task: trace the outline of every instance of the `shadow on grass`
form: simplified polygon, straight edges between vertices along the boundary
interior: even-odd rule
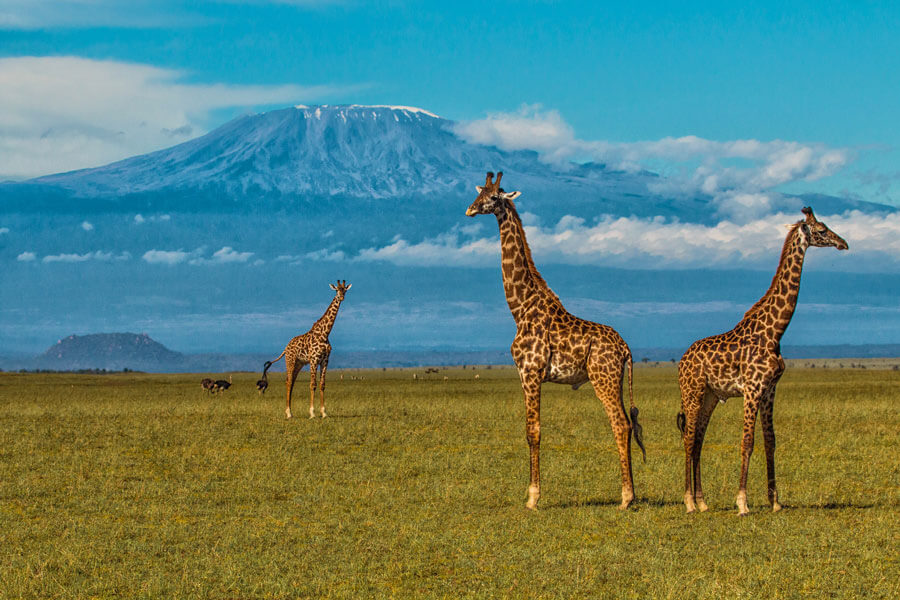
[[[549,504],[541,507],[545,509],[562,509],[582,507],[602,507],[611,506],[618,507],[621,503],[621,499],[603,498],[597,498],[578,501],[573,500]],[[646,506],[656,507],[683,506],[683,502],[674,500],[639,498],[635,498],[628,510],[637,509]]]
[[[891,505],[880,505],[873,503],[849,502],[828,502],[824,503],[804,504],[792,505],[794,504],[784,504],[782,508],[786,510],[795,509],[828,510],[860,509],[883,508],[887,508]]]

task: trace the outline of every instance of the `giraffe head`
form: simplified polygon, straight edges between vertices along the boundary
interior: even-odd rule
[[[352,286],[352,284],[348,284],[345,280],[337,280],[336,284],[330,284],[331,289],[335,291],[336,295],[339,299],[343,300],[347,290],[349,290]]]
[[[834,247],[840,250],[847,250],[849,246],[845,240],[831,230],[823,223],[817,220],[810,207],[805,207],[801,210],[805,216],[805,221],[798,222],[801,233],[805,238],[809,246],[826,247]]]
[[[479,195],[466,211],[466,215],[471,217],[480,214],[498,214],[513,202],[521,193],[517,191],[507,193],[499,186],[503,173],[499,172],[497,175],[496,180],[492,182],[494,174],[488,171],[485,186],[476,186]]]

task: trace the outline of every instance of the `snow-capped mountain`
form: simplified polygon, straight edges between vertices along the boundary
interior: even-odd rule
[[[460,200],[469,198],[488,170],[504,170],[508,184],[524,192],[524,209],[551,219],[567,214],[659,216],[699,222],[710,220],[709,198],[701,194],[665,195],[658,192],[659,177],[649,172],[626,173],[595,164],[552,165],[542,161],[536,152],[502,150],[465,141],[453,132],[454,123],[417,107],[340,105],[336,106],[299,106],[239,117],[205,135],[182,144],[101,167],[41,177],[22,184],[0,186],[0,196],[15,206],[15,197],[26,197],[28,206],[36,194],[72,197],[71,204],[108,210],[243,211],[258,203],[275,201],[282,207],[304,205],[308,216],[312,199],[327,199],[327,213],[346,203],[347,208],[358,207],[360,198],[372,203],[371,208],[390,206],[383,201],[398,198],[416,198],[430,206],[438,219],[446,206],[455,215]],[[847,200],[819,198],[819,210],[858,208],[866,204]],[[803,200],[795,199],[790,208],[799,208]]]
[[[505,153],[495,149],[466,143],[451,133],[450,122],[429,112],[411,107],[355,106],[300,106],[240,117],[203,136],[171,148],[127,159],[107,166],[39,178],[33,182],[67,188],[81,196],[130,194],[163,190],[213,189],[220,193],[243,195],[302,195],[380,198],[446,191],[461,183],[473,169],[479,172],[493,165],[545,174],[549,171],[532,152]]]
[[[26,183],[0,187],[0,194],[34,196],[35,190],[95,201],[103,198],[102,209],[141,210],[142,205],[168,210],[246,208],[248,203],[278,200],[296,205],[314,198],[354,202],[354,198],[373,202],[394,198],[420,198],[440,211],[448,198],[468,198],[487,170],[504,170],[511,185],[526,190],[530,211],[541,205],[560,216],[571,206],[589,202],[595,212],[623,215],[694,215],[705,202],[702,198],[663,198],[647,189],[658,178],[650,173],[624,173],[607,169],[602,165],[549,165],[533,151],[511,152],[467,142],[453,133],[453,122],[414,107],[345,105],[341,106],[300,106],[240,117],[199,138],[166,149],[99,167],[37,178]]]

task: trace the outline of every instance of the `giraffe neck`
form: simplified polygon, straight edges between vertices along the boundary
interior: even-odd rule
[[[761,331],[771,336],[778,343],[790,323],[795,309],[798,297],[803,264],[808,243],[800,231],[799,224],[791,229],[785,241],[780,261],[770,287],[766,293],[745,315],[740,324],[756,322],[761,324]]]
[[[550,304],[556,304],[563,308],[560,301],[543,279],[534,264],[521,220],[513,204],[510,200],[505,209],[496,215],[499,224],[502,257],[501,262],[502,275],[505,293],[510,310],[517,324],[524,319],[528,308],[536,299],[544,299]]]
[[[314,333],[328,337],[332,329],[342,300],[336,295],[329,305],[324,314],[316,322],[311,329]]]

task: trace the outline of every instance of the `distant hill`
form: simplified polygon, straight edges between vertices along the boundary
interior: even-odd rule
[[[60,340],[35,359],[37,368],[59,370],[97,369],[118,370],[124,369],[153,371],[173,369],[183,362],[185,355],[169,349],[152,339],[146,334],[124,333],[103,333],[80,336],[71,335]]]

